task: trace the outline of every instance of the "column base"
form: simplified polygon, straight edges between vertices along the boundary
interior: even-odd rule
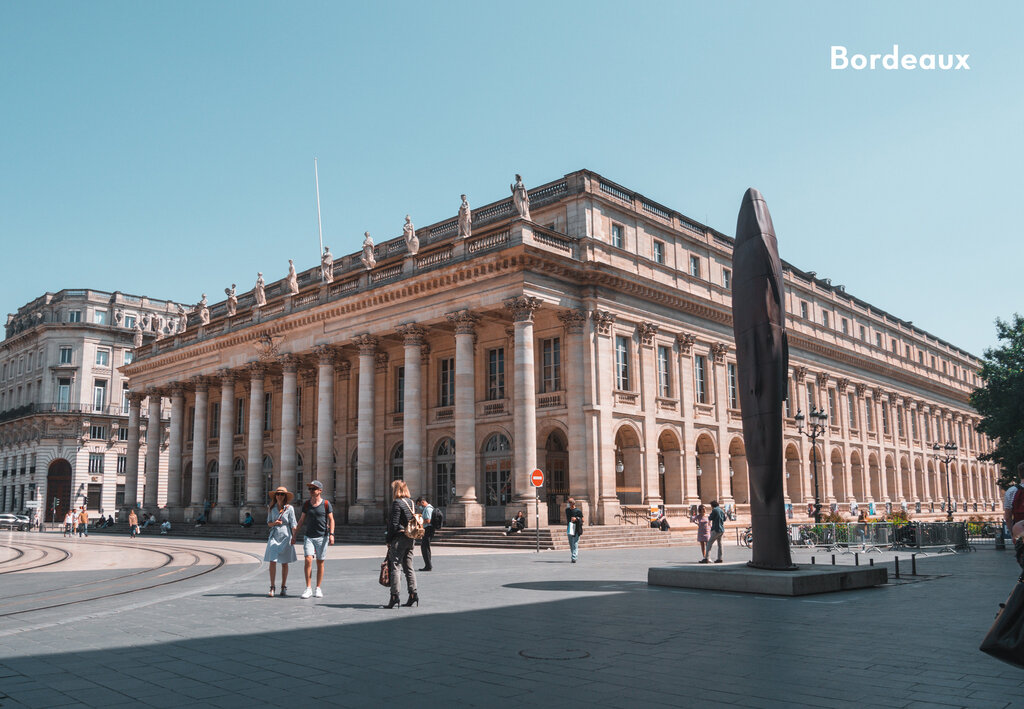
[[[229,523],[236,524],[241,521],[239,508],[231,506],[214,506],[210,512],[210,521],[218,523]]]
[[[183,507],[173,506],[166,506],[157,511],[157,517],[159,521],[169,520],[173,523],[176,522],[180,523],[183,521],[184,511]]]
[[[446,519],[444,520],[445,526],[462,527],[478,527],[484,525],[484,506],[475,502],[463,502],[455,501],[449,503],[446,509]]]
[[[614,498],[603,498],[598,501],[595,511],[597,524],[608,525],[616,525],[620,521],[616,519],[616,515],[620,514],[621,508],[619,500]]]
[[[204,508],[202,505],[192,505],[184,509],[183,520],[185,523],[194,524],[198,517],[203,514]],[[211,520],[207,520],[208,523]]]
[[[385,523],[382,506],[375,502],[358,502],[348,507],[348,523],[356,525],[379,525]],[[338,524],[338,518],[336,515],[334,523]]]

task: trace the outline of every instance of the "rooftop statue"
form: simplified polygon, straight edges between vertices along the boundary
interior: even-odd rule
[[[520,174],[515,174],[515,183],[510,186],[512,192],[514,205],[519,217],[527,220],[531,220],[529,195],[523,183]]]
[[[462,201],[458,211],[458,237],[463,238],[467,238],[471,236],[472,224],[472,214],[466,195],[462,193],[461,198]]]
[[[367,270],[374,269],[376,262],[374,251],[374,243],[368,231],[364,233],[364,239],[362,247],[362,251],[361,260]]]
[[[136,348],[141,347],[143,343],[143,331],[141,325],[138,320],[137,320],[134,326],[133,331],[133,347]]]
[[[210,321],[210,315],[208,306],[207,295],[204,293],[201,300],[196,307],[200,320],[201,325],[208,325]]]
[[[258,272],[258,274],[254,289],[254,299],[256,307],[262,307],[266,305],[265,284],[262,272]]]
[[[325,283],[332,283],[334,279],[333,268],[334,270],[334,261],[333,256],[328,246],[324,246],[324,251],[321,257],[321,280]]]
[[[187,330],[188,322],[188,314],[184,307],[179,303],[177,306],[177,315],[175,328],[175,332],[179,334],[183,333]]]
[[[227,297],[226,309],[228,317],[236,315],[238,299],[236,293],[236,284],[232,284],[230,288],[225,288],[225,293]]]
[[[408,253],[411,255],[417,255],[419,248],[419,240],[415,233],[415,229],[410,216],[408,213],[405,217],[405,223],[403,227],[403,234]]]
[[[293,295],[297,294],[299,290],[298,286],[296,270],[292,259],[289,259],[289,263],[288,274],[286,279],[287,289],[289,294]]]

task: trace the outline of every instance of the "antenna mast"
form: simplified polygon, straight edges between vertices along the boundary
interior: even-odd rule
[[[314,160],[315,180],[316,188],[317,210],[318,221],[319,239],[320,250],[318,254],[318,258],[323,252],[322,223],[321,219],[319,190],[317,158],[315,156]]]

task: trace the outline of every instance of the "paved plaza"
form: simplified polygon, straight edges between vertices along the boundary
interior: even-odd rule
[[[909,563],[900,564],[904,577],[881,588],[822,596],[786,598],[647,587],[647,567],[696,562],[696,547],[582,551],[579,564],[569,565],[568,552],[502,552],[436,548],[434,572],[418,574],[422,606],[382,610],[389,593],[375,582],[384,547],[335,546],[330,553],[324,599],[301,600],[301,564],[292,567],[289,598],[266,599],[268,580],[260,543],[144,537],[135,543],[109,535],[64,541],[58,534],[2,533],[0,541],[0,707],[119,707],[390,706],[807,707],[1024,707],[1024,673],[980,653],[976,648],[1019,571],[1010,553],[991,550],[918,558],[918,577],[909,577]],[[49,567],[4,573],[30,561],[39,544],[51,548]],[[728,546],[726,563],[746,561],[749,551]],[[860,556],[890,565],[892,554]],[[818,552],[816,563],[828,563],[831,555]]]

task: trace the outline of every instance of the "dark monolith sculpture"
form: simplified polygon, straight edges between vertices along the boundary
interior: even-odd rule
[[[751,566],[764,569],[785,570],[794,569],[787,537],[783,484],[782,405],[787,395],[788,365],[788,349],[785,329],[782,274],[775,233],[767,205],[758,190],[751,188],[745,193],[738,215],[733,261],[733,286],[732,303],[734,330],[737,352],[737,374],[748,470],[753,538]]]

